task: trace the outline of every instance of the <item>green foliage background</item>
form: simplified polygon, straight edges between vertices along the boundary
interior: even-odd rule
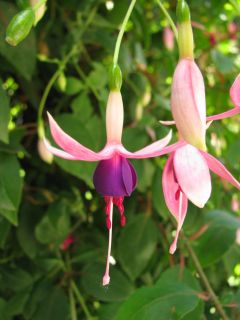
[[[113,255],[117,264],[111,267],[111,285],[106,289],[101,286],[107,247],[107,231],[105,226],[104,201],[93,189],[92,176],[95,164],[67,161],[55,158],[53,164],[49,165],[42,161],[37,151],[37,113],[42,94],[54,73],[56,79],[47,99],[45,110],[49,110],[59,123],[67,132],[87,146],[99,151],[104,146],[105,136],[105,109],[108,92],[108,78],[107,69],[111,62],[118,30],[129,4],[128,0],[115,0],[113,10],[107,10],[105,1],[91,0],[48,1],[48,8],[43,18],[26,39],[18,47],[10,47],[4,40],[6,27],[15,13],[26,6],[28,1],[0,1],[0,69],[1,73],[0,94],[0,319],[49,320],[85,319],[116,320],[177,320],[221,319],[196,271],[186,243],[193,248],[212,286],[230,319],[240,319],[240,248],[236,241],[236,231],[240,228],[239,209],[231,206],[232,201],[240,201],[238,192],[213,175],[213,194],[203,211],[190,205],[184,228],[185,241],[181,236],[178,250],[172,258],[168,252],[174,227],[162,195],[161,174],[167,157],[150,160],[134,161],[139,179],[138,187],[131,197],[125,199],[127,225],[123,230],[119,227],[117,212],[114,217],[113,242]],[[166,134],[168,129],[160,125],[158,120],[171,118],[169,103],[172,75],[178,59],[176,43],[173,51],[168,51],[163,42],[163,29],[167,26],[167,22],[155,1],[138,0],[121,47],[119,63],[123,72],[123,84],[122,91],[125,108],[125,126],[123,141],[127,148],[135,150]],[[239,39],[240,1],[189,0],[193,21],[202,26],[194,28],[196,60],[204,75],[207,99],[207,111],[209,115],[225,111],[233,107],[229,98],[229,89],[240,68]],[[239,116],[213,123],[207,133],[208,151],[216,156],[239,178],[240,145],[239,134]],[[59,246],[69,234],[74,234],[75,242],[65,252]],[[163,1],[175,20],[176,1]],[[229,32],[229,22],[237,23],[238,30],[233,37]],[[66,58],[75,46],[77,48],[66,62]],[[74,319],[74,309],[79,315]]]

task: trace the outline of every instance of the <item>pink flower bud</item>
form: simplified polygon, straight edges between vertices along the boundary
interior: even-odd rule
[[[198,67],[193,59],[181,59],[176,68],[173,78],[171,98],[171,106],[172,114],[181,137],[186,141],[199,149],[204,150],[206,149],[205,141],[206,125],[206,112],[205,89],[203,77]]]
[[[60,249],[64,251],[66,251],[70,246],[70,245],[74,243],[75,239],[73,235],[71,234],[69,235],[68,235],[66,239],[60,244]]]
[[[165,29],[164,27],[163,34],[163,42],[166,48],[170,51],[172,51],[174,48],[174,34],[171,28],[170,27],[166,27]]]
[[[111,91],[108,98],[106,114],[106,124],[107,138],[107,142],[121,143],[122,132],[123,126],[124,113],[123,106],[122,97],[120,91]]]
[[[44,161],[49,164],[51,164],[53,160],[53,156],[52,153],[50,153],[46,147],[43,139],[39,139],[38,142],[38,151],[40,158]],[[48,141],[47,138],[46,140]]]

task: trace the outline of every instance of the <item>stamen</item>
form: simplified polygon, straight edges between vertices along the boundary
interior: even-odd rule
[[[106,221],[106,225],[108,229],[108,231],[111,227],[111,221],[109,217],[110,216],[111,206],[111,197],[107,196],[104,197],[105,203],[105,207]]]
[[[105,273],[103,277],[102,282],[103,286],[107,285],[110,283],[109,268],[111,253],[112,235],[112,229],[113,211],[113,198],[108,196],[109,200],[107,204],[108,206],[109,204],[109,216],[108,218],[110,223],[109,232],[108,250],[106,264],[106,268]],[[106,196],[105,198],[107,198]],[[105,200],[106,202],[106,199]]]
[[[178,239],[181,228],[183,223],[182,210],[183,194],[181,190],[179,188],[179,204],[178,219],[178,223],[175,237],[173,242],[170,247],[170,251],[169,249],[170,254],[174,254],[175,250],[176,251]]]
[[[117,206],[120,214],[120,222],[122,227],[125,226],[126,222],[126,218],[124,214],[124,204],[123,206],[124,197],[114,197],[113,199],[113,203]]]

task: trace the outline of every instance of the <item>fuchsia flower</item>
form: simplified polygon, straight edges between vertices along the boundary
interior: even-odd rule
[[[48,113],[51,133],[55,141],[63,150],[58,149],[52,146],[45,140],[46,147],[51,153],[59,157],[70,160],[93,161],[99,161],[94,173],[93,178],[94,185],[97,191],[104,197],[105,201],[106,224],[109,231],[109,244],[105,275],[103,278],[103,285],[107,285],[110,281],[109,272],[109,261],[111,250],[112,228],[112,219],[113,203],[119,208],[121,225],[125,225],[125,221],[123,201],[125,196],[130,196],[137,184],[137,175],[133,166],[127,159],[132,158],[138,159],[145,158],[156,157],[171,151],[175,150],[180,143],[164,148],[169,142],[171,138],[171,132],[164,138],[155,142],[144,148],[136,152],[130,152],[125,149],[121,142],[124,115],[122,97],[120,91],[111,91],[108,99],[106,113],[106,120],[107,142],[105,147],[99,152],[94,152],[76,141],[62,130],[51,116]]]
[[[179,133],[180,141],[185,142],[185,146],[179,146],[175,151],[171,153],[163,172],[163,190],[166,203],[168,208],[177,221],[178,225],[175,238],[170,248],[170,253],[175,253],[178,237],[187,212],[188,200],[200,208],[204,207],[210,196],[211,192],[211,179],[209,169],[216,174],[230,183],[240,190],[240,184],[224,166],[221,162],[206,152],[205,135],[208,126],[206,122],[226,118],[232,116],[240,112],[240,76],[237,77],[230,90],[230,96],[235,108],[223,113],[214,116],[206,117],[206,112],[205,91],[203,78],[199,69],[193,59],[181,59],[177,66],[173,79],[171,101],[171,109],[175,121],[161,122],[168,125],[175,123]]]

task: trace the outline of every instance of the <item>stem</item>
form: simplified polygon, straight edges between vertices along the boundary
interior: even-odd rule
[[[86,305],[83,297],[82,296],[75,283],[72,279],[70,283],[70,284],[73,291],[74,292],[77,299],[87,319],[92,319],[92,317]]]
[[[75,299],[73,293],[72,287],[70,285],[69,291],[70,307],[71,320],[77,320],[77,315],[76,306]]]
[[[161,1],[162,0],[156,0],[157,2],[157,3],[165,16],[167,20],[168,20],[171,27],[174,33],[176,39],[178,42],[178,31],[176,26],[173,20],[166,9],[165,8]]]
[[[76,70],[80,76],[84,81],[89,89],[92,91],[96,98],[100,101],[102,100],[96,89],[91,84],[86,76],[82,70],[79,66],[80,65],[76,64],[75,65]]]
[[[213,290],[203,269],[200,262],[199,261],[197,256],[191,245],[186,237],[184,235],[185,244],[188,251],[190,255],[198,273],[211,298],[216,308],[216,309],[221,316],[223,320],[229,320],[229,319],[224,310],[217,296]]]
[[[78,48],[79,50],[79,45],[75,44],[70,51],[66,56],[63,61],[59,63],[59,67],[58,68],[50,79],[45,89],[40,102],[38,112],[38,134],[39,138],[43,138],[45,135],[44,125],[42,117],[43,111],[50,91],[55,82],[60,74],[64,69],[66,65],[72,56],[77,53]],[[93,20],[97,10],[97,7],[94,7],[92,11],[91,11],[85,24],[82,30],[81,35],[81,37],[89,25]],[[41,0],[41,2],[45,2],[48,0]]]
[[[42,118],[43,110],[45,106],[47,98],[52,87],[60,74],[60,72],[63,70],[61,69],[59,67],[50,79],[45,89],[40,102],[38,112],[38,134],[39,138],[43,138],[45,135],[44,127]]]
[[[131,14],[133,10],[134,6],[136,2],[136,0],[132,0],[126,14],[120,29],[116,43],[114,52],[113,63],[115,65],[117,64],[118,60],[119,53],[122,40],[124,32],[125,32],[126,26],[129,20]]]

